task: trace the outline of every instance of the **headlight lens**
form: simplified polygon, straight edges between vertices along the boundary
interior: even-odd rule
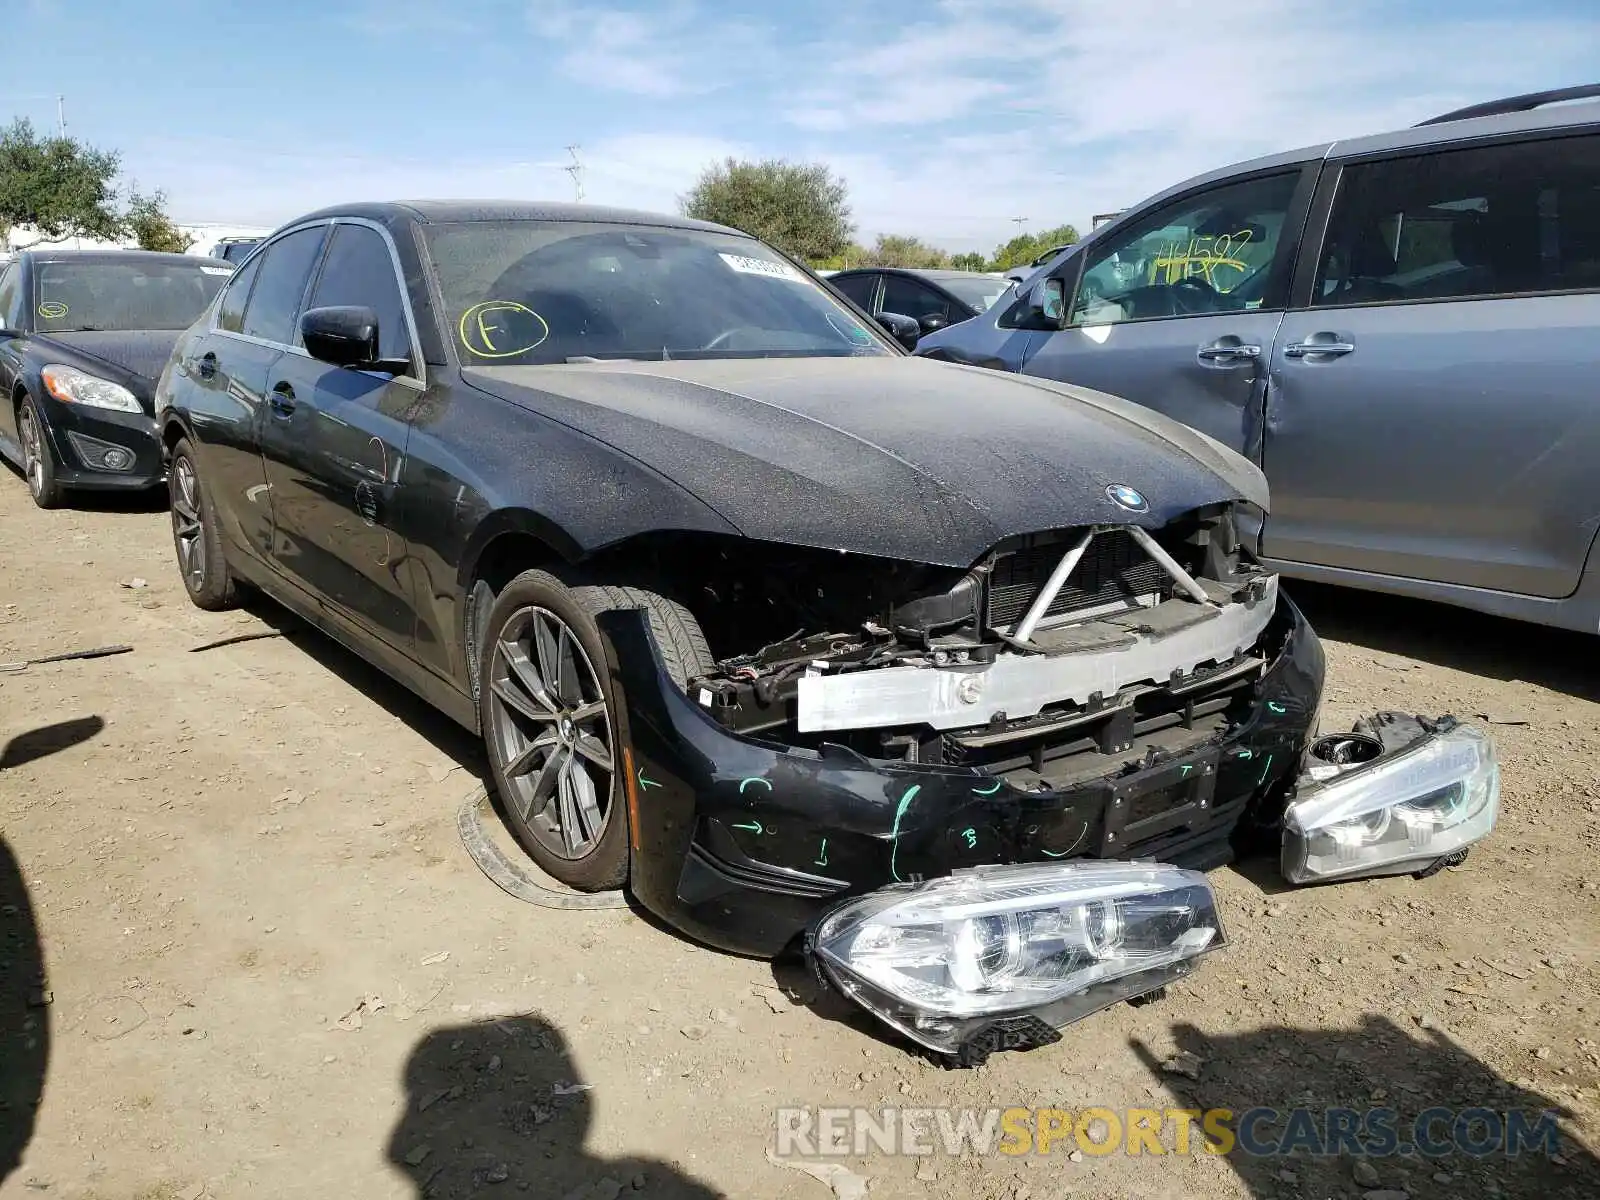
[[[63,402],[119,411],[138,413],[143,411],[136,397],[125,387],[70,366],[54,364],[45,366],[40,374],[46,388],[54,398]]]
[[[1416,872],[1483,839],[1492,829],[1498,813],[1499,771],[1493,744],[1485,734],[1465,725],[1432,734],[1410,749],[1310,784],[1285,810],[1282,861],[1284,876],[1294,883],[1370,875]]]
[[[1204,875],[1162,864],[1074,863],[982,867],[917,885],[886,889],[847,902],[822,920],[811,941],[811,951],[840,990],[908,1036],[933,1049],[953,1054],[987,1027],[1024,1015],[1051,1031],[1119,1000],[1143,995],[1192,970],[1195,958],[1225,941],[1213,893]]]

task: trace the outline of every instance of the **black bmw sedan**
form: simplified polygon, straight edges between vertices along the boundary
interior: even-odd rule
[[[157,396],[178,565],[195,604],[223,609],[246,582],[276,597],[485,738],[504,815],[530,857],[565,884],[592,891],[623,885],[674,926],[730,950],[775,955],[846,898],[1014,863],[1044,873],[1043,886],[1151,889],[1147,867],[1131,884],[1066,869],[1087,859],[1152,859],[1176,865],[1190,900],[1205,888],[1187,871],[1225,861],[1238,825],[1280,812],[1321,692],[1324,659],[1315,635],[1251,554],[1242,517],[1268,498],[1256,467],[1185,426],[1098,392],[909,357],[871,318],[764,243],[718,225],[601,208],[502,203],[361,204],[309,214],[267,239],[178,344]],[[950,943],[968,984],[1015,940],[1005,912]],[[1214,943],[1168,908],[1159,930],[1180,958]],[[1144,912],[1111,906],[1083,926],[1104,950]],[[1057,940],[1075,919],[1025,925]]]
[[[33,500],[46,509],[61,504],[72,490],[135,490],[161,483],[164,467],[151,404],[156,381],[178,337],[213,300],[233,269],[229,263],[204,257],[137,251],[76,252],[52,249],[25,251],[0,269],[0,395],[11,402],[0,405],[0,454],[22,469]]]

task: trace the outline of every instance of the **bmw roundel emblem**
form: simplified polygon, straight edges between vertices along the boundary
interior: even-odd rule
[[[1138,513],[1148,512],[1149,505],[1144,495],[1135,489],[1126,485],[1113,484],[1106,487],[1105,494],[1112,502],[1124,509]]]

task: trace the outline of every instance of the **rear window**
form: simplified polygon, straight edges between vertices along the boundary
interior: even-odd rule
[[[231,269],[218,265],[161,260],[149,261],[57,261],[37,264],[33,302],[35,326],[41,332],[121,330],[178,330],[190,326],[230,278]]]

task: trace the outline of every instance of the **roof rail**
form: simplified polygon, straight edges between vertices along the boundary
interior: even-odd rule
[[[1600,84],[1590,84],[1531,93],[1478,104],[1452,111],[1419,123],[1418,127],[1482,117],[1529,111],[1542,106],[1572,100],[1600,97]]]

